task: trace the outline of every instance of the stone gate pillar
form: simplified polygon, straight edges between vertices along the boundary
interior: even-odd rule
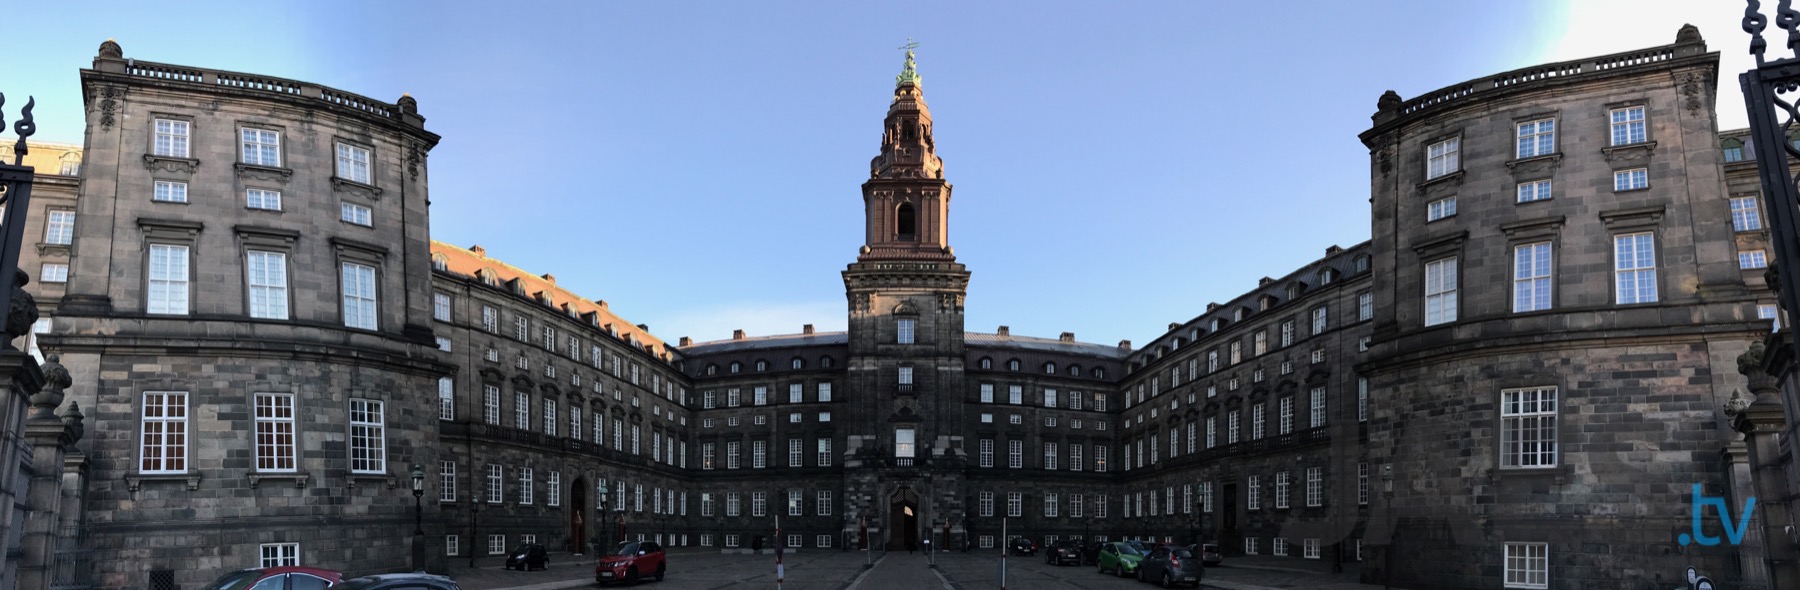
[[[1791,353],[1784,344],[1776,344],[1785,352],[1772,356],[1762,342],[1757,342],[1738,359],[1739,369],[1748,379],[1752,397],[1748,404],[1739,403],[1732,420],[1734,429],[1743,434],[1749,473],[1757,503],[1746,544],[1753,538],[1761,544],[1760,551],[1745,550],[1740,559],[1745,586],[1760,582],[1764,588],[1800,588],[1800,563],[1796,563],[1797,551],[1787,532],[1787,527],[1792,524],[1792,508],[1786,500],[1789,496],[1785,463],[1781,459],[1779,436],[1786,424],[1775,377],[1781,371],[1771,371],[1772,360],[1786,366],[1791,361]],[[1749,494],[1733,491],[1734,501],[1741,501]],[[1790,358],[1782,362],[1777,356]],[[1732,450],[1729,446],[1725,452],[1730,455]],[[1785,342],[1785,337],[1775,340]]]
[[[76,541],[78,527],[65,527],[65,518],[64,510],[65,459],[83,434],[82,415],[73,402],[61,418],[53,412],[64,400],[64,391],[72,382],[69,372],[58,363],[58,357],[53,355],[42,368],[43,387],[30,397],[31,414],[25,421],[25,437],[32,446],[32,458],[29,469],[30,481],[27,501],[29,512],[24,524],[17,589],[22,590],[48,590],[59,580],[56,572],[58,549],[75,550],[66,541]],[[65,576],[74,576],[78,564],[64,564]]]

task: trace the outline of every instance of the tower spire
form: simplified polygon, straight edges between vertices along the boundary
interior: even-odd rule
[[[908,42],[899,48],[906,50],[902,72],[896,76],[896,87],[910,84],[916,86],[922,86],[922,79],[918,74],[916,70],[915,55],[913,50],[920,45],[908,37]]]
[[[943,161],[936,155],[931,114],[923,98],[912,50],[918,45],[910,40],[904,47],[907,56],[884,121],[879,153],[870,162],[870,180],[864,184],[867,233],[860,260],[880,259],[955,260],[948,242],[948,209],[951,187],[944,179]]]

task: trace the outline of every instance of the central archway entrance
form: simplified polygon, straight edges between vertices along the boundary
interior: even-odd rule
[[[903,487],[895,492],[891,498],[888,519],[888,534],[887,551],[916,550],[918,541],[919,495],[909,487]]]
[[[585,478],[577,477],[571,484],[569,496],[572,501],[570,515],[569,552],[578,555],[585,553],[587,542],[584,514],[587,506],[587,499]]]

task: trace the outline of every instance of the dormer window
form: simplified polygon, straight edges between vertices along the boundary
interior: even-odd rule
[[[1056,370],[1056,366],[1054,362],[1048,362],[1044,365],[1045,373],[1048,374],[1055,374]]]
[[[758,360],[755,364],[755,372],[765,372],[767,369],[767,362],[762,360]]]
[[[1318,280],[1319,284],[1324,285],[1330,284],[1335,279],[1335,271],[1332,269],[1324,269],[1318,273]]]
[[[978,364],[979,368],[985,370],[992,370],[992,358],[984,357],[978,360]]]
[[[740,362],[735,362],[735,361],[729,364],[729,372],[732,374],[736,374],[741,372],[742,366]]]
[[[1016,371],[1020,370],[1020,361],[1017,359],[1011,359],[1008,363],[1008,371]]]

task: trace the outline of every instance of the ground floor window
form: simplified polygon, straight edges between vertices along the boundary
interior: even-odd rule
[[[786,538],[786,547],[793,548],[802,546],[802,535],[796,534],[789,534]]]
[[[451,556],[456,556],[460,554],[460,544],[458,535],[447,535],[445,539],[446,555]]]
[[[1359,538],[1354,541],[1354,552],[1353,559],[1356,561],[1362,561],[1363,557],[1362,550],[1362,540]]]
[[[533,534],[523,534],[522,537],[522,542],[526,544],[537,544],[537,535]]]
[[[1246,537],[1244,540],[1244,555],[1258,555],[1258,541],[1256,537]]]
[[[1272,555],[1277,556],[1287,556],[1288,554],[1287,545],[1284,537],[1275,537],[1272,541]]]
[[[1505,573],[1504,584],[1506,588],[1532,588],[1537,589],[1548,588],[1548,543],[1507,543],[1504,549]]]
[[[271,543],[260,545],[260,567],[300,566],[299,543]]]
[[[986,549],[990,549],[994,547],[994,537],[990,535],[980,535],[978,538],[978,548]]]
[[[815,545],[820,548],[828,548],[832,546],[832,535],[817,535],[815,541]]]
[[[1313,538],[1303,539],[1303,557],[1307,559],[1320,559],[1320,554],[1319,539]]]
[[[490,534],[488,541],[490,555],[499,555],[504,554],[506,550],[505,535],[501,534]]]
[[[709,547],[713,546],[713,539],[711,534],[702,534],[699,536],[700,546],[705,547]]]
[[[730,548],[735,548],[739,546],[739,535],[735,534],[727,534],[724,539],[725,547]]]

